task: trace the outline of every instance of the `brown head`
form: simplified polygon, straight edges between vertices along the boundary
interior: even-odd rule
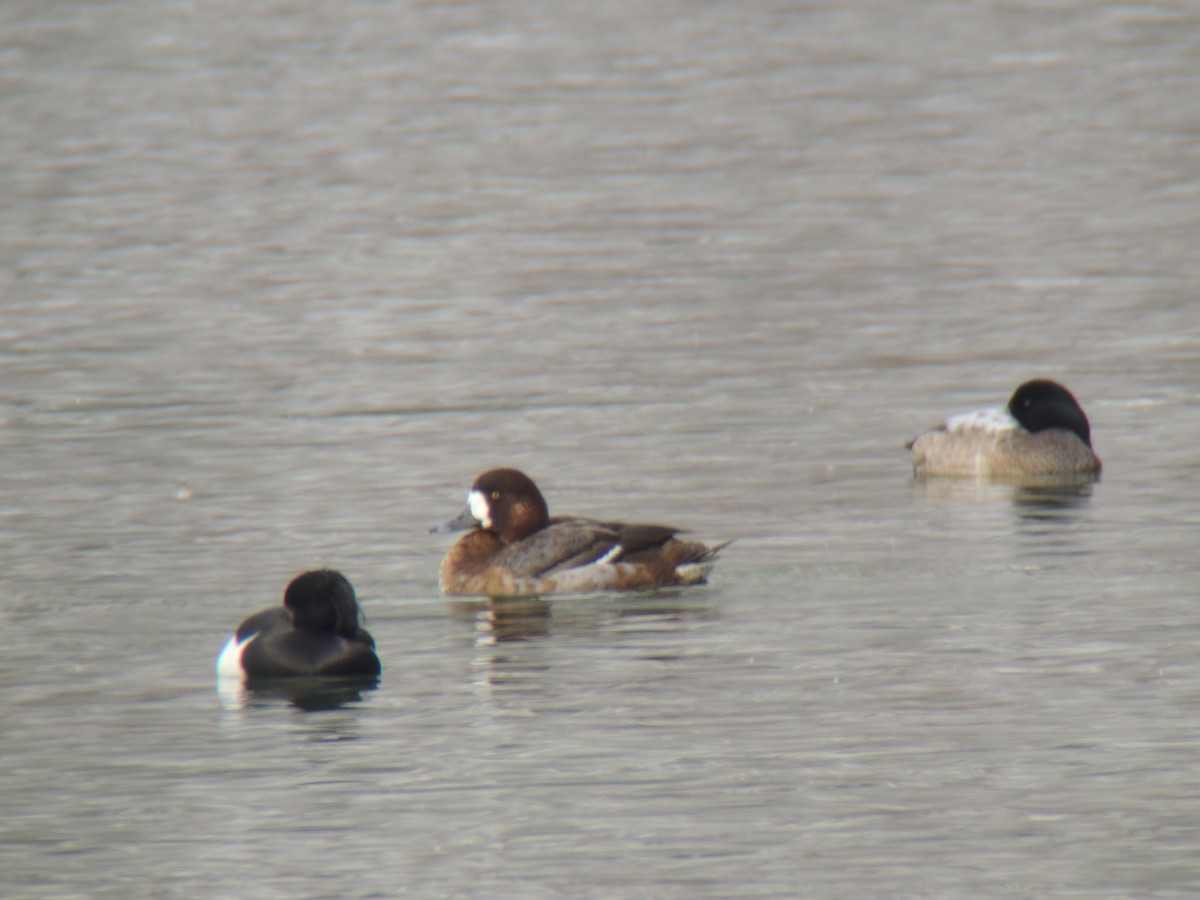
[[[454,531],[473,527],[493,533],[504,543],[512,543],[523,539],[546,526],[550,519],[547,504],[533,481],[523,473],[514,469],[502,468],[490,470],[477,477],[469,492],[467,509],[455,519],[436,529],[440,531]]]

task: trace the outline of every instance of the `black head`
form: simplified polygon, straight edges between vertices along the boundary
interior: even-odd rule
[[[339,572],[325,569],[306,572],[296,577],[288,586],[285,592],[283,605],[292,612],[295,627],[304,630],[330,632],[352,639],[358,631],[359,609],[353,588],[349,581]]]
[[[1090,426],[1085,414],[1073,396],[1065,387],[1051,380],[1038,379],[1025,382],[1016,390],[1009,402],[1008,409],[1012,415],[1028,432],[1035,433],[1054,428],[1065,429],[1074,433],[1090,448]]]

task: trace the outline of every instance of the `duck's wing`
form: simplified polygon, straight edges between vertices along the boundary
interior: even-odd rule
[[[621,556],[628,556],[643,550],[661,546],[681,532],[677,529],[667,526],[651,524],[633,524],[620,523],[607,526],[616,529],[618,534],[618,542],[622,549]]]
[[[278,606],[263,610],[249,617],[238,626],[235,636],[236,642],[241,642],[256,634],[270,634],[291,628],[293,623],[292,616],[289,610],[282,606]]]
[[[919,434],[905,444],[907,449],[914,449],[918,442],[931,436],[944,435],[972,435],[981,440],[994,440],[1004,434],[1012,432],[1019,425],[1005,407],[993,407],[956,414],[949,417],[943,422]]]
[[[529,537],[505,546],[496,556],[494,563],[524,577],[537,577],[550,572],[590,564],[602,558],[618,545],[618,531],[596,520],[574,517],[555,517],[546,526]]]
[[[366,644],[329,633],[293,629],[268,636],[253,642],[247,647],[243,659],[244,668],[256,679],[301,676],[377,676],[380,671],[380,663],[372,648]]]
[[[1019,424],[1005,407],[992,407],[959,414],[949,417],[940,429],[953,433],[962,433],[978,431],[994,436],[998,436],[1013,431]]]
[[[614,562],[632,553],[664,543],[677,533],[676,529],[654,525],[633,525],[621,523],[608,523],[584,517],[555,517],[547,526],[528,538],[505,547],[497,556],[495,562],[520,576],[535,577],[593,564]]]

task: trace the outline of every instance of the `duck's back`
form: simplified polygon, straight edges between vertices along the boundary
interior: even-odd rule
[[[632,555],[662,548],[675,536],[677,529],[655,525],[632,525],[621,523],[609,523],[586,517],[563,516],[552,518],[547,526],[524,539],[505,546],[496,556],[495,562],[521,576],[536,577],[594,564],[600,564],[629,559]]]
[[[1064,429],[1049,429],[1033,434],[1021,428],[999,430],[980,428],[934,429],[919,435],[911,444],[913,471],[919,475],[997,476],[1004,477],[1093,473],[1099,470],[1099,462],[1090,448],[1072,432]]]
[[[453,595],[487,595],[492,596],[555,593],[582,593],[606,590],[640,590],[701,583],[705,580],[722,545],[710,547],[700,543],[676,539],[677,530],[668,526],[603,522],[589,517],[553,517],[546,526],[521,540],[506,545],[489,532],[477,530],[460,539],[443,562],[440,579],[443,592]]]
[[[249,676],[255,678],[267,678],[298,676],[371,676],[380,674],[380,663],[373,649],[374,641],[365,630],[359,629],[353,640],[327,632],[292,629],[262,635],[247,646],[242,656],[242,666]]]

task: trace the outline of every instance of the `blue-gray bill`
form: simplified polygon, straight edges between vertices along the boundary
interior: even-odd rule
[[[477,527],[481,525],[481,521],[473,515],[469,507],[467,507],[456,517],[444,523],[430,527],[430,533],[449,533],[466,530]]]

